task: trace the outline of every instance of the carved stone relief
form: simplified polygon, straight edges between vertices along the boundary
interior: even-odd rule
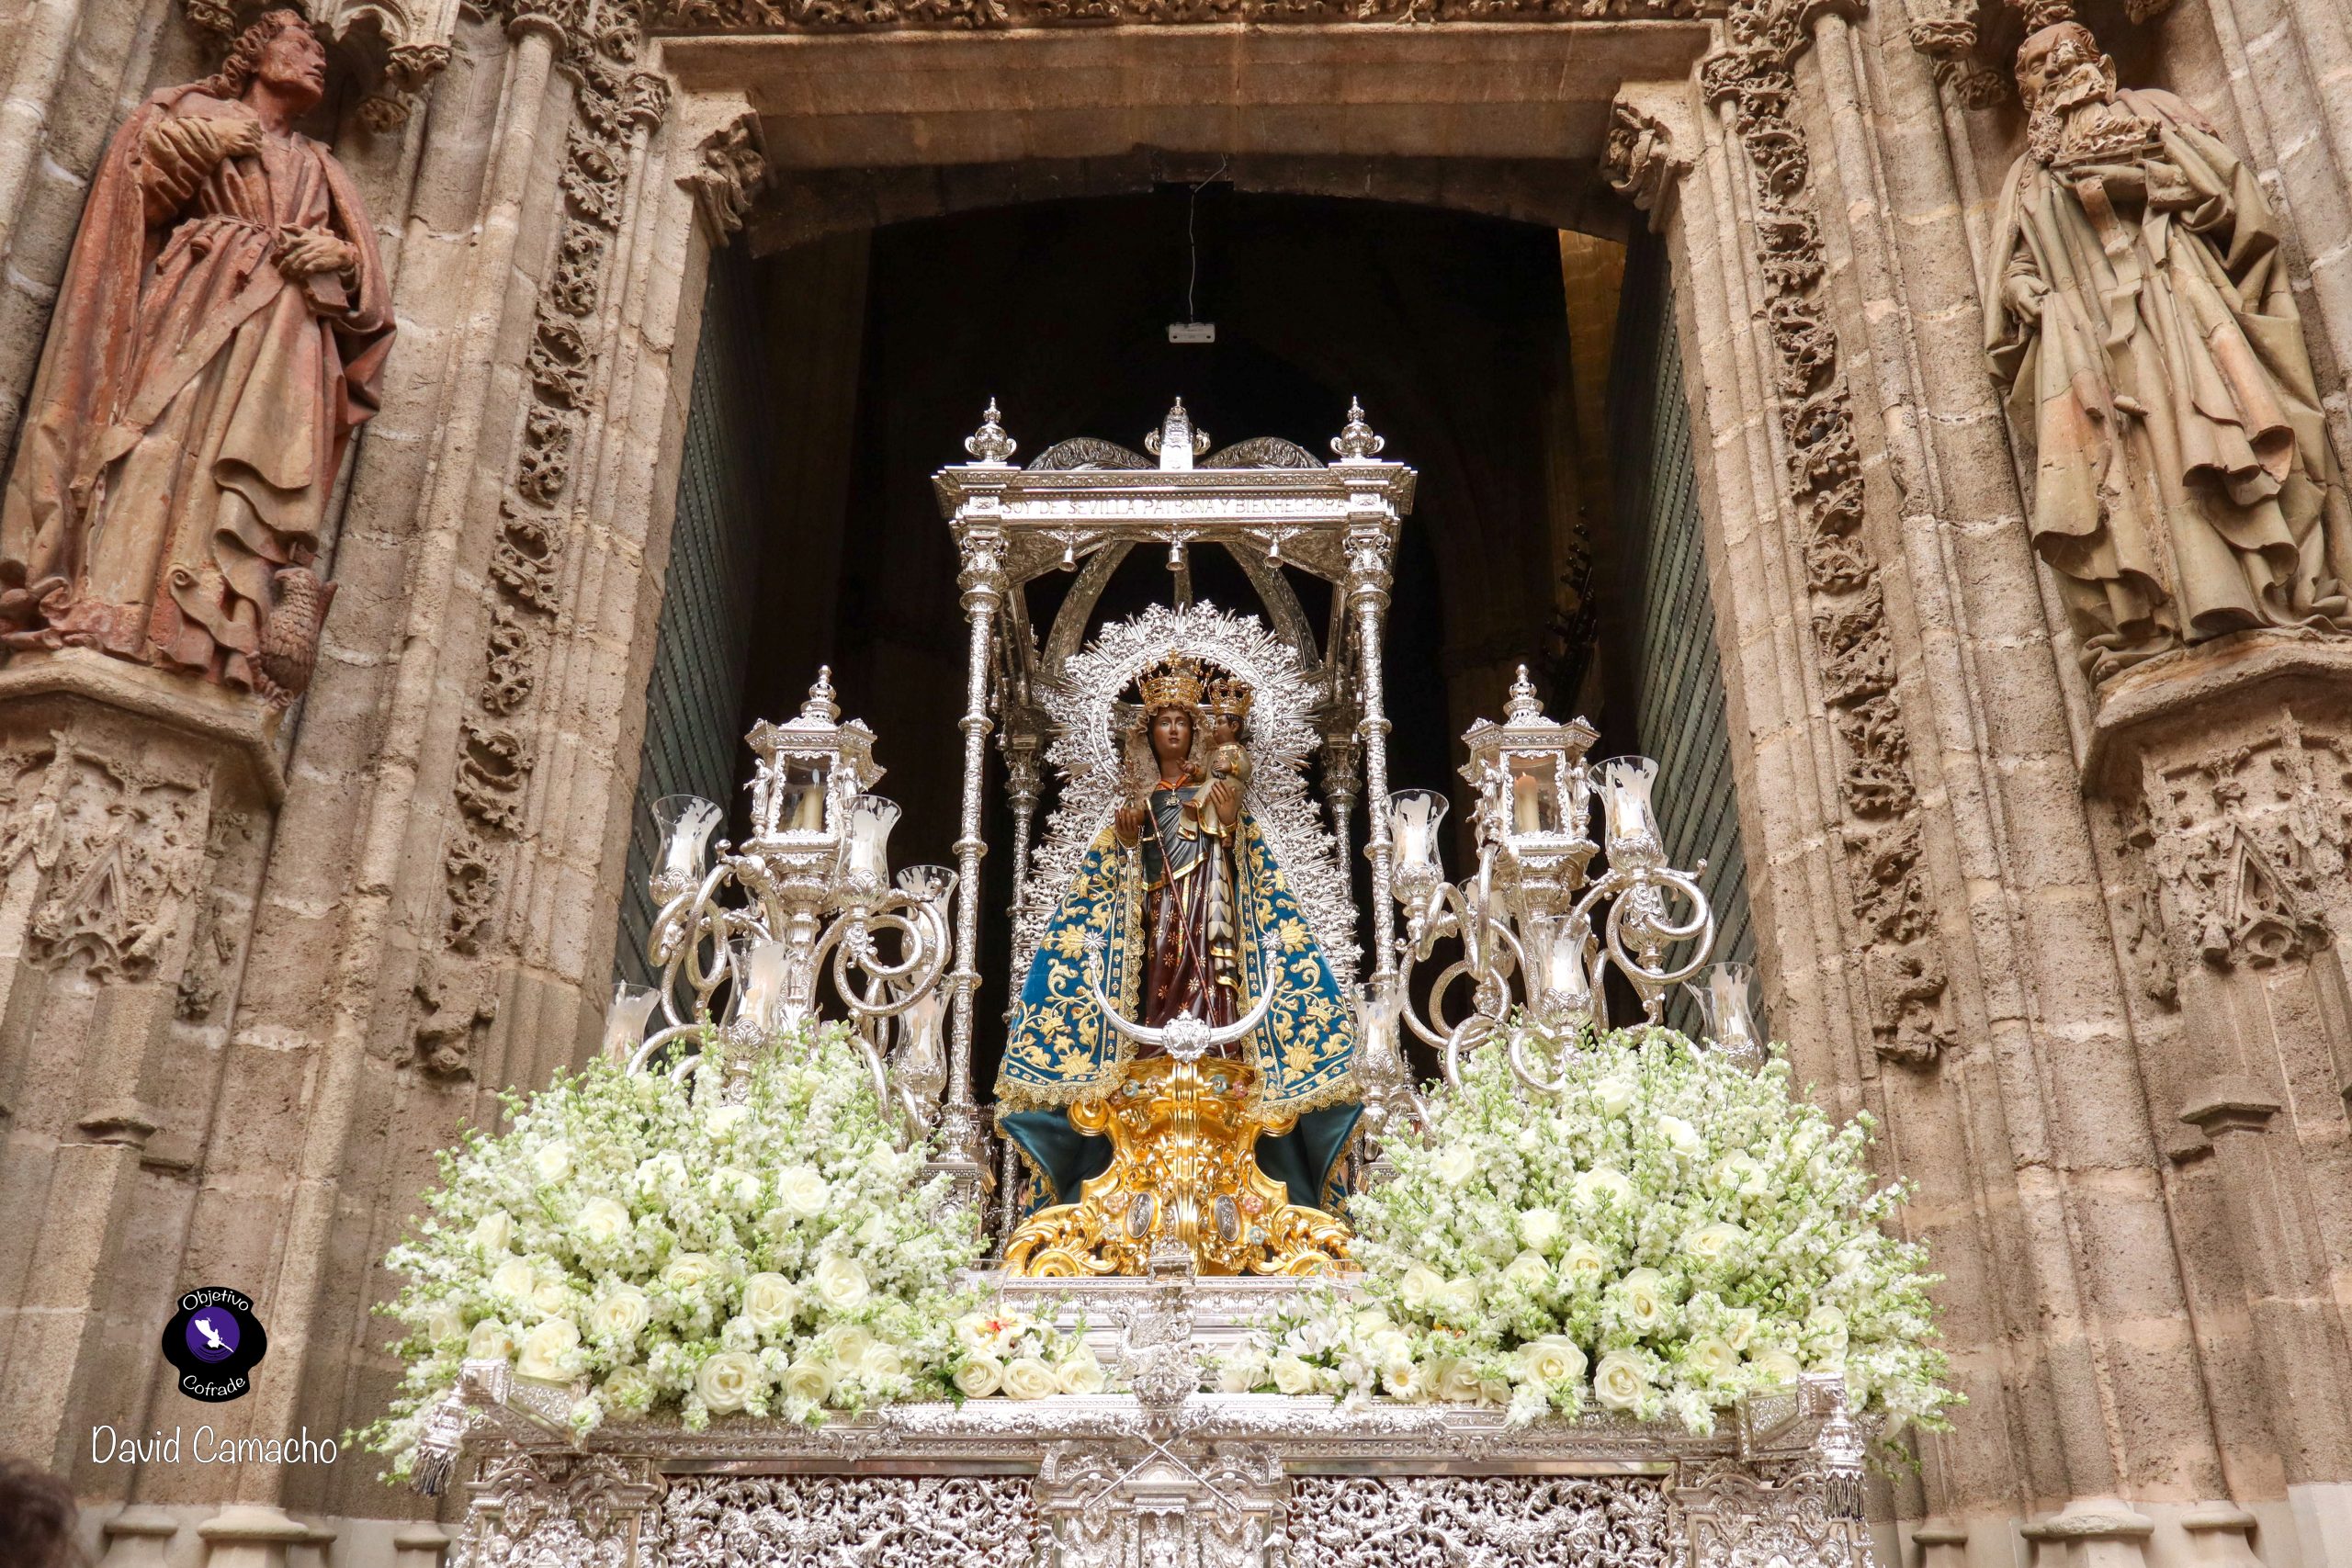
[[[176,989],[175,1012],[183,1021],[199,1022],[210,1018],[237,957],[241,941],[237,900],[217,885],[223,861],[234,846],[253,839],[254,819],[248,812],[230,810],[216,813],[209,834],[200,880],[204,891]]]
[[[488,991],[489,978],[478,966],[447,956],[427,953],[422,961],[412,990],[423,1012],[412,1033],[410,1060],[425,1073],[443,1079],[461,1079],[472,1077],[474,1049],[482,1031],[497,1018],[497,999]]]
[[[1112,23],[1144,25],[1228,21],[1346,24],[1464,21],[1525,22],[1541,20],[1681,17],[1721,14],[1714,0],[663,0],[651,10],[650,25],[661,31],[825,31],[886,28],[989,29]]]
[[[1660,226],[1667,199],[1675,184],[1690,168],[1690,157],[1675,152],[1671,130],[1662,118],[1621,97],[1612,105],[1611,124],[1603,150],[1600,167],[1609,186],[1648,215],[1653,231]]]
[[[194,889],[204,859],[203,790],[196,782],[156,774],[119,760],[78,754],[61,742],[48,761],[47,776],[27,805],[10,814],[10,855],[30,852],[49,874],[27,930],[26,953],[34,964],[51,969],[77,966],[98,981],[141,981],[153,976],[166,946],[178,931],[185,901]]]
[[[745,114],[712,134],[701,143],[701,168],[680,177],[680,184],[695,195],[697,207],[715,243],[722,243],[742,228],[758,189],[766,177],[766,164],[758,144],[758,122],[755,116]]]
[[[510,0],[502,11],[539,16],[560,30],[557,64],[575,83],[578,120],[566,136],[560,175],[560,210],[553,266],[538,298],[526,369],[530,394],[487,569],[494,593],[471,712],[464,719],[451,792],[463,821],[444,848],[445,946],[458,955],[479,955],[489,935],[511,843],[524,833],[524,788],[533,764],[526,713],[538,684],[560,603],[568,519],[560,509],[572,483],[596,391],[599,316],[615,235],[624,217],[636,147],[667,111],[668,87],[661,76],[633,69],[640,43],[637,9],[610,2],[543,8],[532,0]],[[435,1072],[461,1072],[473,1036],[490,1018],[452,967],[435,967],[429,954],[414,987],[424,1012],[414,1028],[417,1059]]]
[[[1734,105],[1734,126],[1755,174],[1759,267],[1765,287],[1763,317],[1772,348],[1790,502],[1803,522],[1811,616],[1823,687],[1839,744],[1840,834],[1854,910],[1868,930],[1862,965],[1876,1052],[1886,1060],[1917,1066],[1932,1064],[1955,1038],[1946,998],[1947,974],[1928,921],[1911,749],[1896,696],[1894,652],[1872,553],[1861,536],[1863,491],[1853,418],[1835,333],[1819,296],[1825,265],[1805,133],[1789,114],[1796,88],[1792,62],[1805,46],[1808,8],[1793,0],[1736,0],[1727,17],[1728,47],[1702,62],[1701,80],[1709,102]]]

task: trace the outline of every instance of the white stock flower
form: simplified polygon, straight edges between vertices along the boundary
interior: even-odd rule
[[[825,1306],[838,1312],[852,1311],[864,1303],[871,1292],[865,1270],[855,1259],[836,1254],[829,1255],[819,1263],[812,1280],[815,1294]]]
[[[830,1186],[817,1170],[808,1166],[796,1166],[778,1172],[776,1179],[776,1195],[779,1205],[797,1219],[812,1219],[824,1213],[831,1199]]]
[[[1516,1229],[1523,1247],[1549,1256],[1564,1232],[1563,1220],[1555,1209],[1539,1207],[1524,1210],[1518,1215]]]
[[[632,1229],[632,1221],[628,1210],[612,1198],[599,1195],[582,1204],[573,1222],[573,1228],[580,1237],[594,1246],[608,1246],[629,1235]]]
[[[1594,1392],[1598,1400],[1609,1408],[1623,1411],[1634,1411],[1652,1387],[1638,1359],[1625,1350],[1611,1350],[1602,1356],[1594,1371]]]
[[[752,1275],[744,1281],[741,1302],[742,1314],[762,1335],[790,1326],[798,1313],[801,1293],[797,1286],[779,1273],[765,1271]]]
[[[466,1350],[468,1359],[511,1359],[514,1353],[514,1342],[509,1330],[496,1319],[487,1319],[476,1325],[469,1337]]]
[[[1082,1347],[1055,1369],[1060,1392],[1071,1394],[1091,1394],[1102,1393],[1106,1385],[1105,1374],[1092,1351]]]
[[[562,1182],[573,1170],[573,1155],[570,1144],[562,1140],[557,1140],[542,1145],[532,1156],[533,1167],[541,1182],[551,1185]]]
[[[518,1303],[527,1302],[537,1289],[537,1275],[529,1262],[522,1258],[511,1258],[494,1269],[490,1279],[490,1287],[492,1292],[505,1299]]]
[[[995,1357],[983,1353],[967,1355],[954,1375],[954,1384],[967,1398],[983,1398],[994,1394],[1002,1382],[1004,1367]]]
[[[486,1213],[477,1222],[472,1234],[473,1242],[487,1254],[502,1254],[509,1249],[514,1227],[511,1215],[502,1210]]]
[[[551,1317],[533,1327],[524,1337],[516,1370],[519,1376],[544,1381],[567,1381],[577,1370],[577,1350],[580,1339],[578,1326],[566,1317]]]
[[[650,1304],[644,1293],[633,1286],[616,1286],[598,1299],[589,1311],[590,1333],[598,1339],[624,1345],[630,1344],[650,1321]]]
[[[1294,1355],[1283,1355],[1273,1359],[1270,1369],[1278,1393],[1290,1395],[1303,1394],[1312,1391],[1315,1380],[1314,1371],[1306,1361]]]
[[[803,1356],[791,1363],[782,1377],[780,1386],[786,1396],[805,1400],[814,1404],[823,1404],[836,1385],[836,1374],[831,1365],[814,1357]]]
[[[1014,1359],[1004,1367],[1001,1382],[1004,1393],[1019,1401],[1044,1398],[1058,1391],[1058,1382],[1051,1369],[1035,1357],[1023,1356]]]
[[[728,1414],[743,1408],[756,1391],[760,1380],[757,1361],[750,1355],[740,1351],[721,1351],[707,1359],[695,1372],[694,1387],[708,1409],[716,1414]]]

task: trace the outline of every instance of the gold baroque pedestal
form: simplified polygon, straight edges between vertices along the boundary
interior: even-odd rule
[[[1189,1247],[1201,1275],[1307,1275],[1350,1269],[1347,1226],[1322,1210],[1289,1203],[1285,1187],[1264,1175],[1254,1157],[1257,1140],[1289,1132],[1296,1116],[1265,1111],[1258,1101],[1258,1071],[1247,1064],[1217,1058],[1183,1061],[1161,1055],[1135,1061],[1115,1088],[1071,1105],[1070,1121],[1080,1132],[1106,1134],[1113,1144],[1113,1162],[1102,1175],[1084,1181],[1079,1201],[1043,1209],[1016,1228],[1005,1250],[1008,1275],[1047,1278],[1146,1274],[1154,1247],[1171,1241]]]

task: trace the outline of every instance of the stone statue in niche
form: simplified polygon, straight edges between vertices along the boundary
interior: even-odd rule
[[[2352,513],[2329,439],[2281,249],[2282,231],[2253,174],[2190,105],[2163,90],[2118,90],[2112,63],[2086,28],[2068,20],[2033,31],[2018,52],[2016,79],[2030,117],[2028,146],[2008,175],[1998,207],[1986,303],[1986,349],[2033,465],[2030,528],[2038,551],[2055,571],[2094,680],[2166,650],[2254,626],[2352,631],[2344,580],[2352,570]]]
[[[313,572],[322,512],[350,436],[370,414],[393,331],[389,290],[368,218],[350,179],[326,147],[292,129],[324,93],[326,53],[301,17],[270,10],[242,33],[215,76],[152,95],[117,133],[94,180],[34,389],[0,519],[0,643],[17,650],[85,646],[285,701],[307,687],[332,588]]]

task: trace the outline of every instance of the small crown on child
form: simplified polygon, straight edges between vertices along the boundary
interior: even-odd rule
[[[1253,690],[1247,682],[1235,677],[1220,677],[1207,682],[1200,705],[1203,715],[1245,717],[1250,712],[1254,697]]]
[[[1197,660],[1172,650],[1160,666],[1138,678],[1138,689],[1146,715],[1170,705],[1197,709],[1203,691],[1203,671]]]

